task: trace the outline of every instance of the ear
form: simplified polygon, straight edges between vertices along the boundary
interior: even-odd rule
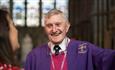
[[[68,22],[66,25],[66,31],[67,33],[70,27],[70,23]]]

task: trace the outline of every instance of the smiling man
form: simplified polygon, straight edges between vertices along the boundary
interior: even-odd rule
[[[70,25],[67,20],[63,13],[60,12],[62,11],[57,12],[59,11],[56,12],[55,10],[51,12],[44,18],[46,18],[45,21],[45,30],[47,34],[49,39],[52,43],[57,44],[61,43],[66,36],[66,32],[67,33],[70,26]],[[54,13],[53,14],[53,12],[54,12]],[[60,14],[59,15],[59,13],[60,13]]]
[[[67,18],[62,11],[55,9],[53,9],[47,13],[45,17],[45,24],[44,29],[47,35],[49,40],[48,43],[45,44],[38,47],[31,51],[27,57],[26,63],[25,66],[25,70],[114,70],[115,68],[115,51],[111,50],[107,50],[99,48],[92,44],[88,42],[80,41],[71,39],[67,37],[67,33],[69,29],[70,25],[70,24]]]

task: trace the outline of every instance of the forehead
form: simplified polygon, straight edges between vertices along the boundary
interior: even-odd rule
[[[48,18],[45,19],[45,23],[49,23],[56,22],[65,22],[65,20],[64,16],[60,14],[55,14],[57,15],[53,15]]]

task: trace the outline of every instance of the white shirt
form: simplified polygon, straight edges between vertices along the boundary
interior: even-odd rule
[[[65,37],[63,41],[59,44],[58,45],[60,46],[61,50],[59,52],[65,51],[67,46],[68,46],[68,44],[70,41],[71,40],[67,37]],[[50,47],[51,51],[51,53],[55,53],[55,51],[53,49],[55,44],[51,43],[53,42],[48,42],[48,46]]]

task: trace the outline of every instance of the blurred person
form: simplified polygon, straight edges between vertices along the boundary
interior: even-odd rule
[[[16,51],[19,47],[18,36],[18,32],[13,23],[13,21],[9,12],[5,10],[1,9],[0,10],[0,70],[20,70],[18,63],[17,65],[16,55],[15,57]]]
[[[21,58],[22,66],[24,66],[27,54],[32,50],[33,45],[31,36],[28,34],[26,34],[22,41],[21,54]]]
[[[30,52],[27,57],[25,66],[25,70],[115,70],[115,50],[105,49],[100,48],[95,45],[85,41],[82,41],[71,39],[68,37],[67,38],[67,33],[70,27],[70,24],[67,18],[62,11],[55,9],[53,9],[47,13],[45,17],[45,24],[44,29],[49,39],[48,43],[42,45],[38,47],[37,47]]]

